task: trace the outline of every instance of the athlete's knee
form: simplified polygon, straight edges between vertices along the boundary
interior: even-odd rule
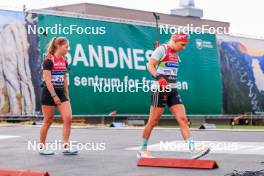
[[[181,127],[185,127],[188,126],[188,120],[186,116],[184,115],[179,117],[178,118],[178,122]]]
[[[72,116],[70,115],[65,115],[63,118],[63,123],[67,125],[70,125],[72,122]]]
[[[45,120],[44,119],[43,126],[48,128],[49,127],[52,125],[53,121],[53,117],[50,118]]]
[[[149,121],[147,124],[147,126],[148,126],[152,128],[155,128],[153,127],[157,126],[159,121],[157,120],[152,120],[153,121]]]

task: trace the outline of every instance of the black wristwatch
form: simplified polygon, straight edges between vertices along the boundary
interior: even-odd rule
[[[53,98],[57,96],[56,92],[55,94],[51,95],[52,99]]]

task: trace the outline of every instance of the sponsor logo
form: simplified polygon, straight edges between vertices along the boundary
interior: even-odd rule
[[[172,70],[174,74],[177,74],[178,69],[174,69]]]
[[[206,41],[201,39],[197,39],[195,40],[196,44],[196,48],[200,50],[202,50],[204,48],[213,48],[213,45],[211,41]]]
[[[168,79],[174,81],[175,80],[176,82],[176,77],[174,76],[169,76]]]
[[[169,58],[172,59],[176,59],[177,61],[178,58],[176,54],[169,54]]]
[[[65,66],[65,63],[63,62],[58,62],[54,63],[54,66],[59,66],[60,67]]]
[[[164,73],[167,74],[171,74],[171,70],[164,70]]]
[[[169,62],[165,63],[165,66],[168,67],[178,67],[180,65],[177,63],[172,62]]]

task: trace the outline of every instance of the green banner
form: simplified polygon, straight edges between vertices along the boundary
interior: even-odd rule
[[[53,36],[62,36],[67,37],[70,42],[70,50],[67,56],[71,71],[69,74],[70,89],[70,93],[73,111],[74,115],[95,114],[106,114],[115,110],[120,114],[148,114],[149,110],[151,92],[145,92],[141,89],[138,90],[132,89],[136,92],[118,92],[116,89],[111,92],[95,90],[93,83],[113,84],[122,83],[130,85],[142,83],[142,86],[149,83],[152,79],[146,68],[146,64],[153,51],[153,43],[155,39],[155,28],[131,24],[119,23],[77,18],[46,15],[38,14],[38,26],[41,30],[45,29],[48,35],[45,41],[49,41]],[[185,51],[180,54],[181,61],[179,70],[178,87],[187,111],[190,114],[220,114],[222,110],[222,88],[220,72],[220,66],[217,52],[215,35],[204,34],[200,35],[196,34],[192,34],[191,39]],[[40,44],[42,54],[44,47],[44,36],[40,34]],[[161,42],[167,42],[170,36],[165,34],[161,36]]]

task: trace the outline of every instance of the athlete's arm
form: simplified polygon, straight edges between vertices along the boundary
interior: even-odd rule
[[[55,90],[52,84],[51,77],[51,71],[53,66],[53,62],[51,60],[47,59],[46,59],[43,64],[43,79],[44,77],[45,84],[52,97],[53,98],[56,105],[60,105],[61,103],[59,98],[56,94]]]
[[[156,69],[156,65],[158,62],[158,61],[154,59],[150,59],[150,60],[147,66],[148,70],[153,77],[158,81],[160,86],[165,87],[168,83],[166,79],[161,76],[158,76],[157,73]]]
[[[51,71],[49,70],[43,70],[43,75],[46,86],[49,91],[51,95],[52,96],[56,95],[56,93],[51,81]]]
[[[163,87],[167,85],[168,84],[167,80],[160,75],[157,74],[157,69],[156,67],[162,59],[166,53],[166,51],[165,47],[161,45],[157,48],[155,50],[152,54],[151,58],[148,63],[147,66],[147,68],[150,73],[159,83],[159,85]]]
[[[68,83],[67,75],[65,72],[64,77],[64,92],[65,96],[69,99],[67,100],[70,100],[69,94]],[[67,60],[65,60],[66,64],[67,71],[68,70],[70,70]]]
[[[67,75],[65,72],[64,77],[64,92],[65,96],[69,99],[69,95],[68,86],[68,82]]]
[[[147,68],[151,75],[155,78],[157,77],[157,71],[156,73],[157,68],[156,67],[165,54],[166,50],[164,46],[165,45],[162,45],[160,46],[154,50],[154,51],[151,56],[151,58],[148,63],[147,66]]]
[[[152,75],[155,79],[157,75],[156,66],[157,65],[159,61],[155,59],[150,59],[147,65],[147,68],[151,75]]]

